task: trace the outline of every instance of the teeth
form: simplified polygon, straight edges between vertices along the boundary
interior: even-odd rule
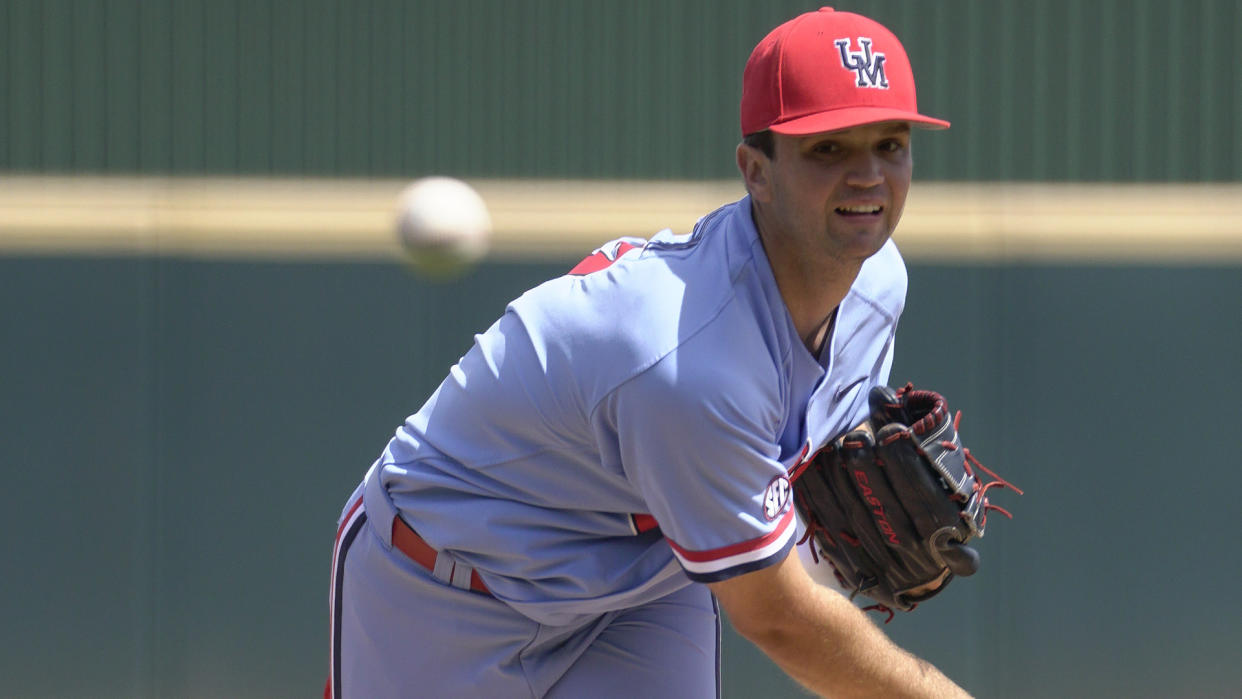
[[[869,214],[878,213],[882,207],[873,205],[871,206],[850,206],[840,207],[836,210],[848,213],[865,214]]]

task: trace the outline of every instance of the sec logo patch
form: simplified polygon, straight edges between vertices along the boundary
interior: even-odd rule
[[[776,519],[786,508],[790,504],[792,490],[790,482],[787,477],[782,475],[777,477],[768,485],[764,495],[764,514],[767,520],[771,521]]]

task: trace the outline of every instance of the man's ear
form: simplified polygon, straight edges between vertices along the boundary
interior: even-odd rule
[[[737,164],[747,190],[753,200],[764,202],[770,201],[771,197],[769,174],[770,159],[760,150],[741,142],[737,148],[736,154]]]

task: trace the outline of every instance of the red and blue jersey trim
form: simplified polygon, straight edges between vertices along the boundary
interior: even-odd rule
[[[339,524],[334,545],[332,568],[332,580],[329,597],[331,652],[329,676],[325,685],[324,695],[325,699],[336,699],[340,696],[341,674],[341,629],[342,615],[341,600],[343,593],[345,555],[367,520],[362,496],[358,496]]]
[[[781,560],[788,554],[795,537],[794,510],[789,506],[775,528],[765,535],[749,540],[714,549],[696,551],[685,548],[665,537],[689,578],[697,582],[718,582],[748,572],[764,568]]]

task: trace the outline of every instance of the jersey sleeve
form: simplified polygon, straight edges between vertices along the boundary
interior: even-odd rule
[[[746,338],[735,339],[735,346],[718,348],[710,358],[689,349],[669,356],[616,390],[604,406],[625,475],[640,494],[688,577],[698,582],[719,581],[776,563],[789,553],[795,531],[790,484],[780,459],[777,441],[786,410],[779,371],[763,346],[746,348]]]

